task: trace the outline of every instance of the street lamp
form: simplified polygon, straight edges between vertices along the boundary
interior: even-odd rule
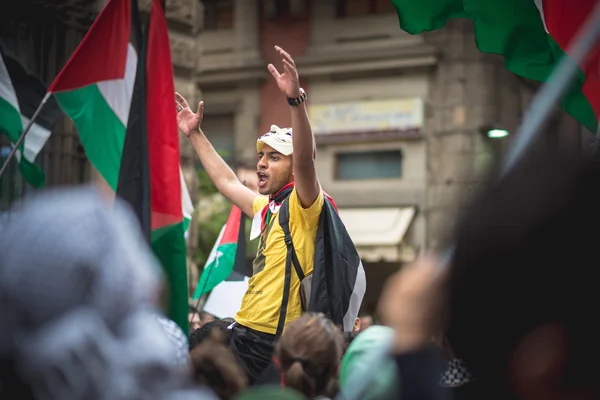
[[[491,139],[497,139],[505,137],[509,135],[509,131],[502,129],[490,129],[486,131],[486,136]]]
[[[490,124],[488,125],[484,125],[479,128],[479,131],[482,136],[488,139],[500,139],[506,137],[510,135],[510,131],[506,129],[502,128],[500,124]]]

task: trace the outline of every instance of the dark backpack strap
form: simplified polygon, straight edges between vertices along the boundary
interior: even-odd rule
[[[302,269],[296,254],[292,239],[291,234],[289,227],[289,204],[287,198],[282,204],[279,213],[279,223],[284,233],[284,240],[289,253],[290,248],[291,250],[291,260],[297,275],[300,281],[301,281],[306,277]]]
[[[280,336],[283,330],[285,324],[290,292],[291,280],[291,266],[293,265],[300,281],[302,281],[305,277],[296,254],[293,244],[291,234],[289,227],[289,208],[288,199],[283,201],[279,210],[278,220],[284,234],[284,239],[287,249],[285,266],[284,283],[283,293],[279,319],[276,333],[276,337]]]

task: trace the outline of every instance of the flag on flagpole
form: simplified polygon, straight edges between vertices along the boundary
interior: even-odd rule
[[[121,163],[121,159],[129,117],[138,61],[139,46],[137,42],[138,34],[132,30],[132,7],[137,7],[137,0],[109,0],[63,69],[51,84],[48,90],[53,93],[62,109],[74,122],[87,157],[114,191],[117,187]]]
[[[225,224],[222,228],[205,264],[193,297],[194,301],[209,292],[217,285],[231,277],[231,280],[242,280],[246,274],[245,269],[245,236],[243,226],[243,222],[246,218],[237,206],[233,206]]]
[[[546,82],[564,55],[570,44],[586,20],[597,0],[522,0],[392,0],[397,10],[401,29],[411,34],[440,29],[452,18],[468,18],[474,20],[476,44],[480,51],[504,56],[506,68],[519,76],[541,82]],[[564,109],[589,130],[595,133],[600,119],[600,44],[596,46],[580,67],[580,72],[571,89],[563,99],[562,105]]]
[[[131,4],[131,15],[130,42],[136,50],[137,62],[135,79],[127,123],[116,190],[116,195],[130,204],[139,220],[145,240],[151,244],[151,206],[147,125],[146,102],[146,82],[147,44],[142,34],[141,23],[137,4]]]
[[[186,333],[188,329],[188,319],[187,251],[185,237],[186,224],[185,217],[192,212],[183,208],[185,204],[191,205],[180,167],[180,151],[179,134],[176,119],[174,77],[169,38],[164,6],[160,0],[153,0],[149,21],[147,43],[146,85],[148,141],[151,199],[152,248],[159,259],[169,280],[170,310],[169,315]]]
[[[168,279],[170,299],[168,315],[187,332],[187,288],[186,247],[184,231],[194,210],[179,165],[179,137],[176,124],[173,75],[165,16],[159,0],[153,1],[147,38],[142,38],[137,8],[137,0],[109,0],[68,62],[48,89],[56,98],[63,111],[73,120],[88,158],[111,188],[132,205],[157,257],[160,261]]]
[[[8,53],[0,42],[0,133],[4,134],[13,144],[17,142],[36,110],[46,95],[46,87],[38,78],[31,74],[12,56]],[[52,130],[63,114],[54,99],[49,98],[29,130],[20,148],[15,155],[18,161],[20,170],[27,183],[35,187],[43,187],[45,182],[45,176],[42,170],[35,163],[35,159],[49,138]]]

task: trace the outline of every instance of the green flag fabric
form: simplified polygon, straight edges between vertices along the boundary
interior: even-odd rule
[[[545,82],[563,57],[568,56],[566,52],[590,13],[595,4],[595,0],[420,0],[391,0],[397,10],[401,29],[411,34],[417,34],[442,28],[448,20],[456,18],[467,18],[474,21],[476,46],[483,52],[503,55],[507,69],[516,74],[525,78],[541,82]],[[588,56],[581,68],[576,80],[562,102],[562,107],[579,122],[592,132],[596,132],[600,115],[600,44]]]
[[[232,274],[236,260],[236,256],[238,249],[238,242],[240,235],[240,228],[242,215],[241,211],[238,207],[233,206],[226,222],[222,228],[218,237],[209,255],[195,291],[193,298],[195,300],[204,294],[209,292],[220,283],[224,281]]]

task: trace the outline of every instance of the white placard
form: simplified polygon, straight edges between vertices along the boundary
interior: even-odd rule
[[[218,318],[233,318],[239,310],[241,306],[243,297],[248,288],[248,282],[249,278],[245,277],[244,281],[225,281],[217,285],[212,291],[208,298],[204,307],[204,311]]]

